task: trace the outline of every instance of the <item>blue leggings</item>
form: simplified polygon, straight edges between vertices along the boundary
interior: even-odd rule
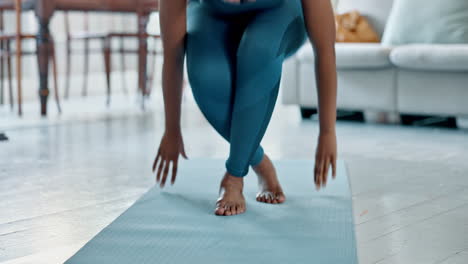
[[[283,60],[292,55],[307,39],[302,9],[301,0],[258,0],[253,3],[234,4],[222,2],[224,0],[190,0],[187,9],[187,29],[186,48],[188,76],[194,98],[204,116],[220,135],[230,143],[230,152],[225,164],[227,170],[232,176],[243,177],[248,173],[249,165],[254,166],[261,162],[264,152],[260,144],[271,118],[278,94]],[[272,1],[279,2],[273,6],[267,6]]]

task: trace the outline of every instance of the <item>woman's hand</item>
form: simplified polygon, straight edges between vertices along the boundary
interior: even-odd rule
[[[181,133],[169,133],[166,131],[163,136],[152,169],[154,174],[157,165],[158,167],[156,182],[159,183],[160,181],[160,187],[163,188],[165,184],[168,174],[169,169],[169,165],[172,161],[172,175],[171,184],[174,184],[176,177],[178,165],[179,153],[186,159],[188,159],[185,152],[183,140]]]
[[[334,180],[336,177],[336,167],[337,153],[337,149],[336,132],[330,132],[328,133],[320,133],[318,140],[318,145],[316,151],[314,176],[314,180],[316,185],[316,189],[319,190],[322,186],[325,187],[327,182],[328,175],[330,164],[332,167],[332,175]]]

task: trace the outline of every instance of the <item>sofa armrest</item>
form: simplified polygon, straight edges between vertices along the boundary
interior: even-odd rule
[[[438,71],[468,71],[468,44],[412,44],[408,45],[403,45],[395,48],[390,55],[390,59],[394,65],[404,69],[419,70],[425,70],[429,71],[433,70]]]
[[[281,99],[283,104],[297,104],[299,101],[299,60],[296,55],[294,55],[284,61],[283,65],[283,69],[281,83],[281,91],[282,97]]]

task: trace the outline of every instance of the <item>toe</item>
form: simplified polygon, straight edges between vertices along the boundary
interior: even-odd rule
[[[237,213],[237,206],[233,205],[231,208],[231,215],[236,215]]]
[[[225,205],[224,201],[219,200],[216,204],[215,214],[218,215],[224,215],[225,211]]]
[[[230,216],[231,214],[231,206],[229,205],[228,204],[225,208],[225,215]]]
[[[239,207],[240,213],[244,213],[245,211],[245,205],[240,205]]]
[[[215,214],[218,215],[224,215],[225,212],[224,207],[217,207],[215,211]]]
[[[267,203],[272,203],[274,199],[273,198],[272,193],[268,192],[266,198],[267,196]]]
[[[279,193],[276,195],[276,199],[278,202],[279,203],[283,203],[285,201],[285,197],[283,193],[281,193],[283,192]]]
[[[241,207],[243,206],[239,205],[237,206],[236,207],[236,214],[241,214],[242,212],[242,208]]]

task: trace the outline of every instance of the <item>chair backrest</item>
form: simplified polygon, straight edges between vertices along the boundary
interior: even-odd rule
[[[4,10],[0,9],[0,33],[2,33],[4,29],[4,22],[3,11]]]
[[[69,13],[68,11],[64,11],[63,14],[64,22],[65,32],[67,39],[70,39],[71,37],[71,33],[70,22]],[[85,33],[89,33],[89,12],[87,11],[82,11],[83,17],[83,32]]]
[[[371,24],[375,29],[380,36],[382,36],[388,18],[393,4],[394,0],[338,0],[336,10],[339,14],[353,10],[357,10],[368,19]]]
[[[22,77],[21,73],[22,67],[22,62],[21,58],[22,54],[22,24],[21,20],[22,6],[22,0],[15,0],[16,25],[16,60],[17,86],[17,90],[18,96],[17,94],[18,106],[18,113],[21,117],[22,113]]]
[[[15,4],[16,22],[16,33],[18,38],[20,38],[22,31],[21,32],[22,27],[21,18],[22,7],[21,0],[15,0]]]

